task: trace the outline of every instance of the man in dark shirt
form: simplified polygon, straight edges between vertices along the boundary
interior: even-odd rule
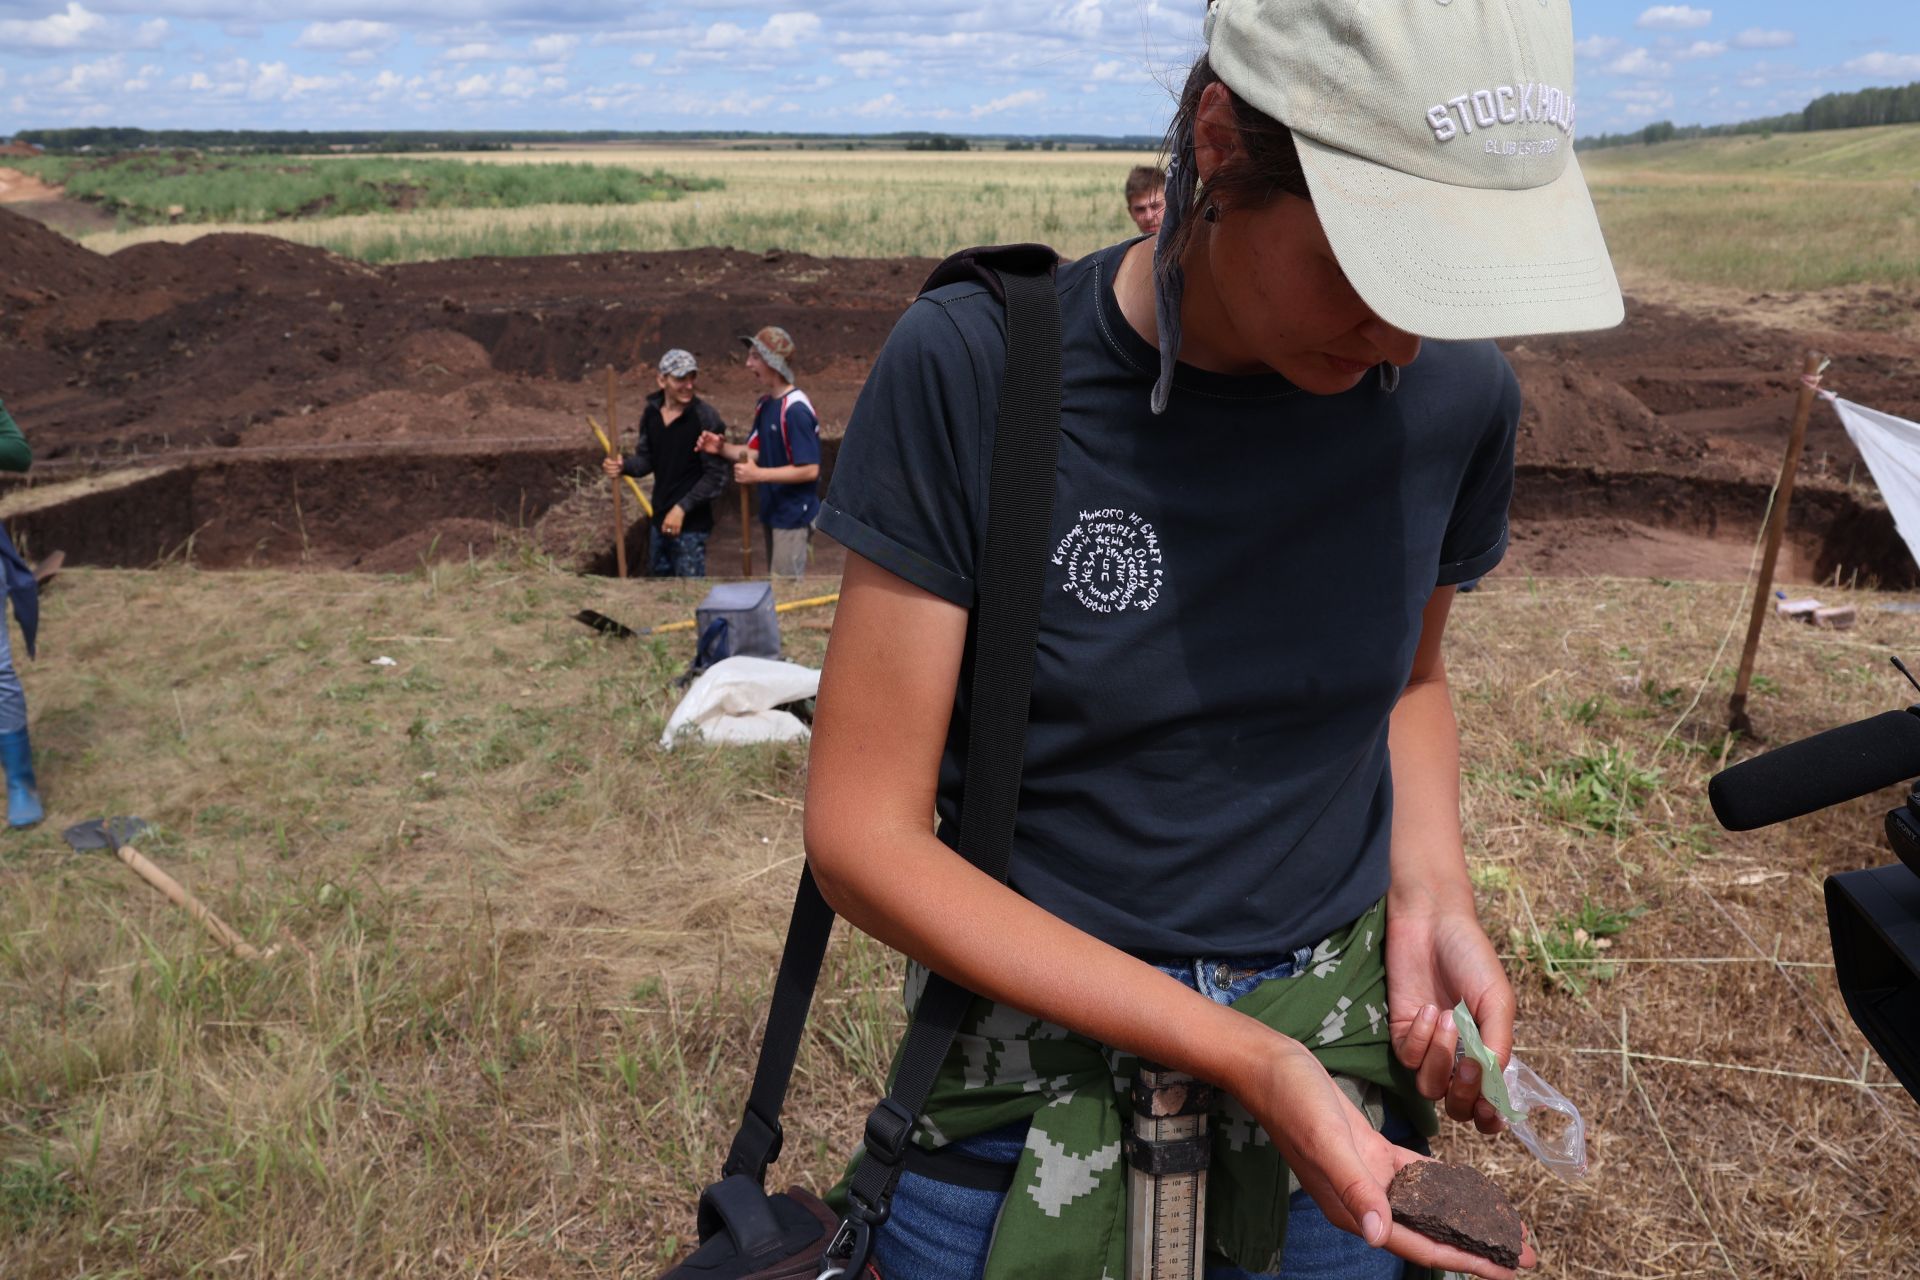
[[[634,452],[620,458],[606,458],[604,468],[610,477],[655,475],[651,576],[705,577],[706,545],[713,526],[711,502],[725,487],[729,471],[725,459],[695,449],[703,433],[725,434],[725,425],[716,411],[696,394],[697,363],[690,352],[673,348],[660,359],[657,390],[647,399]]]

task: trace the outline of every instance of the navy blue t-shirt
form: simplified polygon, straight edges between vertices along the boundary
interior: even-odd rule
[[[817,418],[805,393],[794,389],[782,397],[763,397],[756,406],[753,430],[747,445],[758,452],[758,464],[763,467],[818,465],[821,460]],[[793,484],[768,483],[760,485],[759,509],[761,522],[775,529],[803,528],[812,524],[820,509],[819,488],[817,480]]]
[[[1227,376],[1180,366],[1169,411],[1156,419],[1147,407],[1158,354],[1121,316],[1111,286],[1124,244],[1061,268],[1063,406],[1053,525],[1010,884],[1073,925],[1139,956],[1270,956],[1315,943],[1365,911],[1388,887],[1391,801],[1387,720],[1409,676],[1424,607],[1435,588],[1484,575],[1505,553],[1520,391],[1508,364],[1492,343],[1427,343],[1390,394],[1373,375],[1338,397],[1306,394],[1279,375]],[[948,286],[915,303],[896,326],[851,416],[819,527],[850,549],[927,591],[970,608],[983,540],[994,423],[1005,355],[1004,311],[981,285]],[[943,839],[956,844],[971,672],[962,672],[936,802]]]

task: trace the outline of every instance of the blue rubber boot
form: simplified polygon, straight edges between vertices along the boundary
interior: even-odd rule
[[[42,822],[44,814],[34,773],[28,731],[23,729],[0,735],[0,765],[4,766],[7,782],[7,808],[9,825],[15,828],[29,827]]]

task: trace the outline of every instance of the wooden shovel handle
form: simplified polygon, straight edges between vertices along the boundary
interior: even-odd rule
[[[245,960],[258,961],[262,955],[236,932],[169,875],[148,860],[135,847],[123,845],[117,848],[118,857],[136,874],[203,925],[211,935],[233,954]]]

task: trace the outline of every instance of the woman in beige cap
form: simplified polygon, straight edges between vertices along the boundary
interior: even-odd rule
[[[1159,232],[1061,267],[1062,419],[1054,514],[1009,886],[998,885],[954,854],[966,734],[967,640],[1006,334],[1001,306],[979,285],[948,286],[915,303],[898,325],[853,414],[819,525],[850,552],[815,722],[806,828],[809,863],[828,902],[860,928],[980,996],[923,1111],[912,1162],[873,1241],[886,1280],[979,1276],[1090,1280],[1127,1274],[1122,1091],[1137,1056],[1219,1085],[1206,1232],[1208,1276],[1398,1277],[1411,1262],[1498,1278],[1513,1272],[1396,1224],[1386,1185],[1437,1128],[1433,1105],[1489,1134],[1501,1128],[1469,1059],[1456,1068],[1452,1008],[1462,1001],[1502,1062],[1512,1047],[1516,998],[1477,916],[1459,817],[1459,756],[1441,641],[1456,584],[1490,571],[1505,551],[1519,388],[1491,337],[1606,327],[1621,319],[1619,291],[1573,153],[1572,32],[1566,0],[1216,0],[1170,134],[1166,220]]]

